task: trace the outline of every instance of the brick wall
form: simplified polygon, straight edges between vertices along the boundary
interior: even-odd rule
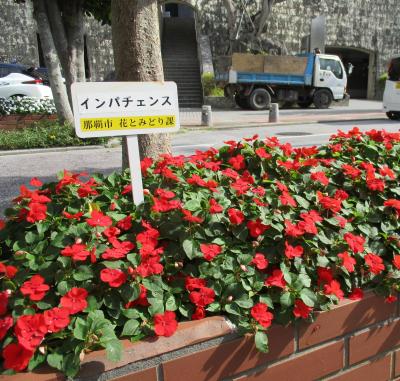
[[[232,326],[222,317],[207,318],[201,321],[181,323],[175,335],[169,338],[152,338],[142,342],[133,344],[128,341],[123,342],[125,348],[122,360],[118,363],[112,363],[106,360],[103,351],[94,352],[86,356],[78,379],[83,380],[149,381],[226,381],[230,380],[253,381],[307,381],[316,380],[339,381],[383,381],[400,379],[400,324],[399,303],[387,304],[383,299],[371,293],[366,295],[362,301],[343,301],[331,311],[316,313],[314,322],[310,323],[301,322],[285,327],[275,325],[269,330],[270,350],[269,354],[262,354],[255,349],[252,336],[241,337],[236,334]],[[52,381],[64,379],[60,375],[45,369],[38,373],[22,374],[15,376],[4,376],[3,381]]]
[[[51,115],[38,115],[30,114],[28,115],[14,115],[0,116],[0,131],[18,129],[27,127],[38,121],[52,121],[57,120],[57,114]]]

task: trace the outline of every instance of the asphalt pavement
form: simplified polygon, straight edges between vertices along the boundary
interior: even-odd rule
[[[109,173],[120,168],[121,164],[121,148],[101,148],[74,149],[70,150],[61,149],[54,152],[50,150],[28,151],[5,155],[0,152],[0,215],[4,213],[5,208],[10,205],[11,199],[19,193],[19,185],[28,183],[34,175],[44,181],[54,181],[56,174],[64,169],[72,171],[79,171]],[[212,146],[217,147],[222,145],[225,140],[239,139],[257,134],[262,138],[266,136],[276,136],[283,142],[289,142],[295,146],[304,146],[319,145],[328,141],[330,136],[339,129],[347,131],[356,125],[365,131],[372,129],[385,129],[389,131],[399,131],[400,123],[388,120],[382,112],[380,117],[372,120],[334,121],[322,121],[318,123],[305,122],[294,124],[255,125],[251,124],[245,127],[217,128],[185,128],[172,136],[172,153],[188,155],[193,153],[197,150],[203,150]],[[286,110],[290,113],[305,112],[302,110]],[[362,108],[367,111],[371,110],[371,105]],[[313,114],[316,110],[307,110],[308,114]],[[348,110],[348,115],[353,114],[354,110]],[[377,107],[377,101],[373,105]]]

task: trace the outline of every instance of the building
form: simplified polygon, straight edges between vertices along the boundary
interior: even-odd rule
[[[400,2],[396,0],[287,0],[274,7],[263,37],[281,42],[290,54],[300,51],[302,38],[310,33],[311,19],[323,14],[326,18],[326,52],[340,55],[345,63],[351,63],[354,67],[354,71],[349,80],[349,89],[353,97],[374,99],[381,97],[382,89],[379,79],[386,71],[389,58],[400,53],[399,39],[400,33]],[[31,65],[44,65],[40,50],[40,41],[38,37],[30,3],[18,5],[11,0],[2,0],[0,18],[2,29],[0,37],[0,60],[7,62],[15,61]],[[160,12],[167,12],[172,19],[195,19],[198,44],[208,35],[213,57],[225,54],[228,37],[226,13],[221,0],[176,0],[160,4]],[[85,40],[87,75],[90,80],[101,80],[113,69],[113,63],[110,27],[101,25],[94,20],[87,19]]]

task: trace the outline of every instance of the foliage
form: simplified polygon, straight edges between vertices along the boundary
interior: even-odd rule
[[[45,114],[47,115],[56,113],[55,105],[53,100],[45,98],[41,99],[26,97],[14,97],[12,98],[0,98],[0,115],[8,115],[15,114],[19,115],[34,114]]]
[[[202,78],[203,91],[205,96],[224,96],[224,92],[221,88],[216,86],[216,82],[215,79],[214,74],[210,72],[205,72],[207,73],[203,73]]]
[[[146,201],[138,208],[132,205],[129,173],[89,177],[85,174],[60,173],[58,182],[44,185],[35,177],[31,181],[32,191],[23,185],[0,231],[0,240],[2,252],[0,306],[3,367],[8,372],[34,368],[45,362],[72,377],[77,373],[82,354],[104,347],[111,358],[118,358],[121,348],[117,338],[127,337],[134,341],[149,335],[171,336],[177,328],[177,321],[197,319],[216,314],[226,314],[241,332],[254,332],[256,346],[263,351],[268,351],[267,331],[272,321],[283,324],[296,319],[309,319],[315,310],[327,310],[345,296],[354,299],[362,298],[363,289],[369,288],[385,296],[388,303],[394,301],[399,290],[400,268],[400,190],[399,181],[400,134],[372,130],[364,135],[356,127],[347,134],[340,132],[324,147],[294,148],[273,138],[258,141],[255,137],[238,142],[230,141],[219,150],[211,149],[189,157],[164,155],[157,163],[148,158],[142,161]]]
[[[74,128],[67,124],[63,124],[56,121],[41,121],[34,123],[29,127],[8,131],[0,131],[0,150],[26,149],[35,148],[46,148],[53,147],[72,146],[105,144],[107,139],[103,138],[81,139],[76,136]]]

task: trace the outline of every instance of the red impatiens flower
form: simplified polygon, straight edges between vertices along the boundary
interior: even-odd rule
[[[36,177],[33,177],[30,181],[30,183],[29,184],[34,187],[40,187],[44,184]]]
[[[297,204],[293,197],[289,194],[290,193],[285,191],[279,196],[280,202],[283,204],[281,205],[286,205],[294,207],[298,206],[297,205]]]
[[[395,255],[393,260],[393,264],[396,268],[400,270],[400,255]]]
[[[60,253],[64,256],[71,257],[73,261],[85,261],[90,254],[85,244],[73,244],[72,246],[68,246],[63,249]]]
[[[394,208],[398,216],[400,216],[400,200],[393,199],[389,199],[384,202],[384,206]]]
[[[128,216],[118,221],[117,226],[120,229],[126,231],[130,230],[132,227],[132,220],[131,216]]]
[[[209,202],[210,207],[209,210],[210,214],[214,214],[221,213],[223,211],[223,207],[219,204],[218,203],[215,199],[211,198]]]
[[[256,253],[253,259],[250,263],[255,265],[257,269],[262,270],[266,269],[267,268],[269,263],[268,261],[262,253]]]
[[[343,290],[342,292],[340,284],[338,281],[334,280],[333,280],[329,282],[330,283],[324,285],[324,291],[325,295],[335,295],[339,300],[343,299],[344,295]]]
[[[260,147],[255,150],[256,155],[259,157],[264,159],[268,159],[272,158],[272,155],[266,151],[264,147]]]
[[[126,282],[127,278],[127,275],[122,271],[117,269],[113,269],[107,268],[106,269],[102,269],[100,273],[100,278],[103,282],[108,283],[110,287],[119,287]]]
[[[383,180],[375,178],[370,178],[372,179],[367,179],[366,184],[368,189],[369,189],[373,191],[383,192],[385,187],[385,183]]]
[[[18,269],[14,266],[10,265],[6,265],[1,262],[0,263],[0,276],[4,276],[10,279],[14,278],[14,277],[18,271]]]
[[[318,190],[317,195],[318,201],[324,209],[327,209],[334,213],[339,213],[342,207],[341,205],[342,201],[340,200],[325,196],[320,192]]]
[[[93,227],[99,226],[102,227],[108,227],[112,225],[112,219],[109,217],[98,211],[94,210],[91,213],[91,218],[87,219],[86,222],[89,225]]]
[[[234,225],[238,225],[242,223],[245,219],[245,217],[243,213],[239,210],[234,208],[230,208],[229,210],[228,208],[228,215],[230,222]]]
[[[382,258],[375,254],[371,253],[365,255],[364,259],[366,264],[369,268],[372,273],[376,275],[380,274],[384,269],[385,271],[385,266],[383,262]]]
[[[222,247],[216,244],[200,244],[200,249],[204,257],[207,261],[211,261],[218,255],[222,252]]]
[[[275,286],[283,289],[285,288],[287,284],[285,280],[284,281],[284,276],[282,271],[278,269],[275,269],[269,277],[265,280],[264,284],[269,287]]]
[[[140,161],[141,169],[141,171],[143,175],[145,175],[148,169],[152,166],[153,162],[153,159],[148,157],[147,157]]]
[[[132,308],[136,306],[143,306],[145,307],[150,305],[147,298],[147,289],[141,283],[140,286],[140,294],[138,298],[132,301],[128,302],[125,306],[126,309]]]
[[[160,274],[162,273],[164,268],[162,264],[158,262],[160,261],[159,260],[158,256],[154,257],[148,257],[142,258],[141,264],[136,268],[136,272],[142,277],[144,278],[153,275]]]
[[[47,327],[49,332],[55,333],[60,331],[68,326],[70,322],[70,314],[68,309],[55,307],[49,310],[44,311],[43,316],[44,314],[44,321]]]
[[[165,313],[163,314],[155,314],[153,318],[154,322],[154,331],[156,335],[168,337],[173,335],[177,328],[178,324],[176,320],[176,316],[174,312],[172,311],[165,311]]]
[[[202,307],[196,307],[195,312],[192,314],[191,319],[194,320],[200,320],[206,317],[206,313],[204,308]]]
[[[345,252],[341,253],[338,254],[338,259],[339,257],[342,261],[341,264],[344,268],[346,268],[349,273],[355,272],[354,271],[354,267],[356,263],[356,261],[353,257],[352,258],[346,250]]]
[[[249,230],[250,236],[254,238],[256,238],[263,234],[266,230],[270,228],[270,226],[268,225],[263,224],[260,219],[258,219],[256,220],[247,222],[247,227]]]
[[[33,223],[37,221],[41,221],[46,219],[47,206],[41,203],[35,202],[31,202],[28,204],[29,210],[26,216],[26,220],[31,223]]]
[[[107,260],[111,260],[125,258],[126,256],[135,246],[132,242],[128,241],[124,241],[122,242],[115,238],[110,238],[109,241],[112,245],[112,247],[107,248],[103,254],[102,253],[102,258]]]
[[[8,301],[9,295],[7,291],[2,291],[4,292],[0,292],[0,316],[3,316],[7,311]]]
[[[87,298],[88,294],[87,290],[82,288],[74,287],[69,291],[62,297],[61,296],[60,302],[61,306],[68,310],[70,314],[74,314],[84,310],[87,306]]]
[[[318,267],[317,269],[318,281],[318,285],[329,283],[333,280],[333,277],[332,270],[329,268]]]
[[[213,289],[205,287],[201,287],[198,291],[193,291],[189,294],[189,298],[192,303],[199,307],[204,307],[207,305],[212,303],[215,299],[215,293]]]
[[[272,319],[273,321],[274,315],[270,312],[268,311],[268,307],[267,304],[263,303],[256,303],[251,309],[251,315],[262,327],[267,328],[272,324]]]
[[[33,275],[29,281],[25,281],[22,285],[20,289],[21,293],[25,296],[29,296],[29,298],[33,301],[39,301],[43,299],[46,294],[46,293],[50,288],[46,283],[45,285],[45,280],[42,276],[38,275]]]
[[[300,257],[302,256],[304,251],[303,247],[299,245],[294,247],[295,246],[291,246],[286,240],[285,242],[285,255],[288,259],[292,259],[296,257]]]
[[[196,216],[195,216],[188,210],[183,209],[181,210],[183,214],[184,215],[183,220],[193,223],[201,223],[205,220],[203,218]]]
[[[181,206],[181,202],[178,200],[171,200],[164,198],[156,198],[156,196],[153,200],[154,203],[152,207],[152,211],[161,213],[168,212],[172,210],[179,209]]]
[[[398,298],[396,297],[398,296],[393,295],[389,295],[389,296],[385,298],[385,303],[390,303],[388,304],[396,302]]]
[[[298,225],[294,224],[288,220],[286,220],[284,221],[285,225],[285,235],[296,238],[301,236],[304,235],[305,231],[300,227],[300,222]],[[306,222],[302,221],[303,224],[306,224],[304,223]],[[314,224],[313,222],[310,223]]]
[[[22,345],[26,349],[32,351],[36,349],[40,344],[48,331],[47,327],[45,323],[43,314],[37,314],[33,315],[26,315],[20,316],[17,320],[14,330],[16,336],[20,345]]]
[[[103,235],[107,237],[108,239],[115,238],[119,235],[120,235],[121,231],[121,230],[116,227],[109,227],[103,231]]]
[[[13,319],[11,316],[7,316],[1,319],[0,320],[0,340],[2,340],[6,335],[8,331],[13,325]]]
[[[317,172],[311,173],[311,179],[315,181],[317,181],[323,185],[326,186],[329,184],[329,179],[326,175],[325,172],[319,171]]]
[[[296,301],[295,299],[295,303],[293,311],[294,316],[298,318],[302,318],[305,319],[309,317],[309,315],[313,308],[306,305],[301,299],[297,299]]]
[[[28,350],[21,345],[17,343],[8,344],[3,350],[2,355],[4,359],[3,366],[6,369],[11,369],[17,372],[25,369],[28,365],[30,360],[34,354],[34,350]]]
[[[347,243],[352,251],[355,253],[360,253],[364,251],[364,246],[365,240],[362,236],[352,235],[354,234],[348,232],[344,234],[344,238]]]
[[[356,179],[361,176],[362,171],[358,169],[351,166],[352,165],[343,164],[342,167],[343,171],[345,175],[351,177],[353,180]]]
[[[0,219],[0,230],[4,229],[6,224],[5,225],[5,221],[2,219]]]
[[[69,213],[65,211],[62,212],[62,213],[64,217],[66,217],[68,219],[75,219],[79,221],[81,217],[82,217],[84,213],[83,212],[79,212],[74,214]]]
[[[245,162],[245,158],[241,155],[240,154],[230,158],[228,161],[231,166],[237,171],[245,168],[246,166]]]
[[[335,199],[343,201],[349,198],[349,194],[345,191],[341,189],[337,189],[334,195],[334,197]]]
[[[351,294],[348,295],[348,299],[353,300],[361,300],[363,298],[364,294],[361,288],[354,288],[351,293]]]
[[[199,278],[195,278],[188,276],[185,279],[185,288],[189,291],[194,291],[194,290],[202,288],[206,286],[206,280],[204,279]]]

